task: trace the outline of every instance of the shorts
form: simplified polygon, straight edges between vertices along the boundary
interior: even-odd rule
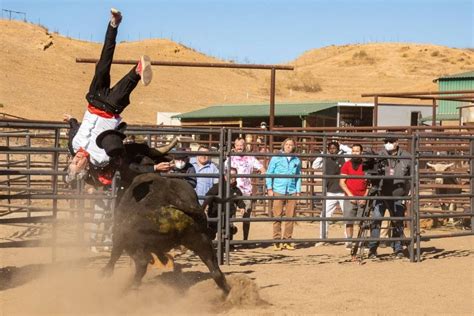
[[[344,200],[343,215],[345,217],[362,217],[363,212],[365,208],[365,205],[363,206],[358,205],[360,204],[355,204],[351,203],[351,200]],[[354,224],[354,221],[346,221],[343,223],[348,224]]]

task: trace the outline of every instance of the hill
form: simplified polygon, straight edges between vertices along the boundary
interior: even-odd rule
[[[372,101],[360,97],[360,93],[375,92],[437,90],[432,80],[444,74],[473,70],[474,55],[472,51],[432,45],[412,44],[378,44],[333,46],[307,51],[291,63],[295,66],[295,72],[277,72],[277,102],[290,101],[331,100]],[[0,48],[0,74],[2,81],[0,88],[0,111],[33,119],[50,120],[59,120],[63,113],[70,113],[81,118],[86,104],[84,97],[95,70],[93,64],[79,64],[75,62],[75,57],[98,58],[102,44],[77,40],[51,33],[39,26],[17,21],[0,20],[0,39],[3,44]],[[269,72],[244,70],[164,67],[154,67],[154,80],[149,87],[138,86],[132,95],[132,103],[122,116],[130,123],[155,123],[157,111],[186,112],[215,104],[268,102]],[[224,62],[171,41],[162,39],[154,39],[135,42],[122,42],[117,45],[115,59],[138,59],[141,54],[148,54],[153,60],[207,62]],[[112,83],[120,79],[131,67],[127,65],[112,65]]]

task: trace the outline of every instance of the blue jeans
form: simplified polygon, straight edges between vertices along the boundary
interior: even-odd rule
[[[371,233],[371,238],[379,238],[380,236],[381,220],[384,216],[386,209],[388,208],[391,217],[403,217],[405,212],[405,208],[401,200],[383,200],[376,200],[374,203],[374,207],[372,217],[375,218],[372,224]],[[403,221],[402,220],[398,221],[392,221],[392,238],[403,237]],[[393,241],[392,246],[394,252],[402,251],[403,247],[401,241]],[[379,243],[375,241],[369,242],[369,247],[370,251],[375,252],[377,249]]]

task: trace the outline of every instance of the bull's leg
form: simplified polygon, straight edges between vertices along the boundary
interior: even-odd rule
[[[153,259],[150,252],[145,252],[144,250],[140,249],[135,252],[135,253],[131,254],[132,259],[134,260],[135,266],[135,274],[129,288],[138,288],[144,275],[146,274],[148,264],[153,261]]]
[[[117,238],[113,238],[113,244],[111,252],[111,256],[107,264],[102,270],[102,274],[104,277],[108,277],[112,275],[114,270],[115,265],[118,260],[123,252],[124,248],[123,242],[121,239]]]
[[[183,245],[191,250],[200,257],[200,258],[206,265],[210,271],[212,277],[218,286],[227,294],[229,293],[230,287],[227,282],[224,275],[220,269],[218,264],[217,257],[212,246],[212,242],[209,238],[206,233],[194,233],[188,232],[186,236],[183,239]]]

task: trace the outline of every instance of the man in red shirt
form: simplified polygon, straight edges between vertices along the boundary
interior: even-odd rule
[[[368,194],[367,180],[358,178],[353,179],[349,178],[340,179],[340,186],[347,196],[355,197],[353,200],[344,200],[343,215],[345,217],[357,217],[361,216],[367,200],[357,200],[356,197],[365,196]],[[354,158],[344,163],[341,169],[340,175],[352,176],[351,175],[361,176],[365,175],[362,166],[362,158]],[[346,221],[346,238],[352,238],[353,234],[353,225],[354,221]],[[362,152],[362,145],[358,144],[354,144],[352,147],[352,155],[360,155]],[[351,243],[346,241],[346,248],[351,250]]]

